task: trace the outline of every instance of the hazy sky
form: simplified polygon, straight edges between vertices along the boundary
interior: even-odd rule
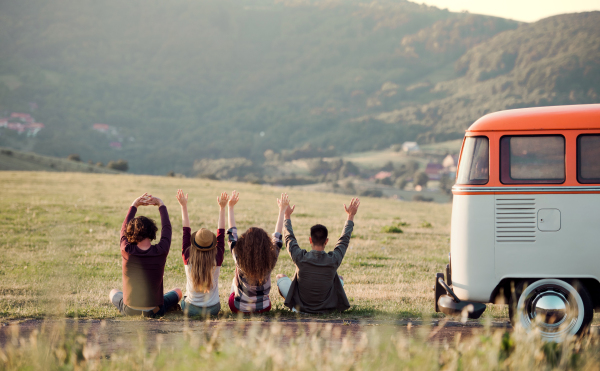
[[[451,11],[458,12],[466,10],[472,13],[490,15],[522,21],[529,22],[534,22],[538,20],[549,16],[566,13],[571,13],[596,10],[600,10],[600,0],[504,0],[500,1],[486,0],[412,0],[418,3],[422,3],[440,8],[447,8]]]

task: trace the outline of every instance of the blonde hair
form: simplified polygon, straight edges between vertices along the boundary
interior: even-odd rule
[[[206,293],[210,291],[213,285],[213,273],[216,266],[216,258],[217,250],[216,248],[209,251],[202,251],[193,246],[188,246],[189,255],[188,264],[190,267],[190,271],[189,269],[192,284],[195,290],[199,292]]]

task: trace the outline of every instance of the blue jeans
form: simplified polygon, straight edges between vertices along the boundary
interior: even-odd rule
[[[205,316],[210,315],[217,316],[221,309],[221,304],[219,303],[211,306],[205,307],[200,307],[189,303],[185,301],[185,297],[181,302],[180,306],[181,306],[182,310],[186,316],[198,316],[200,315]]]
[[[178,294],[174,291],[170,291],[164,294],[164,301],[163,305],[159,306],[159,310],[155,313],[151,310],[139,310],[131,308],[124,304],[123,297],[123,293],[120,291],[114,295],[112,299],[112,303],[119,311],[122,315],[131,316],[158,317],[162,317],[168,310],[179,302],[179,298]]]

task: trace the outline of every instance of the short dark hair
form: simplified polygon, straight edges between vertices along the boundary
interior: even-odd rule
[[[154,221],[151,219],[144,216],[141,216],[134,218],[128,223],[127,228],[125,234],[129,243],[138,243],[142,241],[146,238],[152,240],[156,239],[156,233],[158,229]]]
[[[326,227],[320,224],[315,224],[317,225],[312,226],[310,230],[311,234],[311,238],[314,245],[321,246],[323,246],[326,242],[328,235],[328,231]]]

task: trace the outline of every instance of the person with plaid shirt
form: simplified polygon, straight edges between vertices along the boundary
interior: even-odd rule
[[[279,215],[276,223],[275,232],[270,236],[261,228],[251,227],[239,237],[235,222],[234,207],[239,199],[239,194],[234,190],[229,203],[228,213],[229,219],[228,239],[235,265],[235,272],[232,284],[232,292],[229,298],[229,307],[233,313],[263,313],[271,310],[271,302],[269,296],[271,285],[271,273],[274,268],[283,245],[281,232],[283,227],[284,212],[290,204],[287,194],[283,194],[277,201],[279,208]]]

